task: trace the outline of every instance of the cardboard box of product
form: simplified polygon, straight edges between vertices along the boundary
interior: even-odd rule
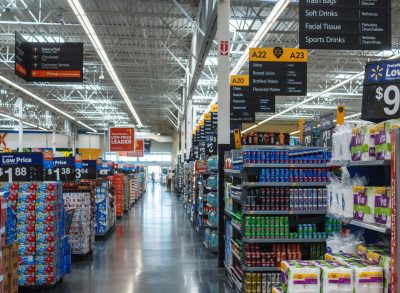
[[[10,262],[10,268],[11,272],[12,272],[17,269],[18,263],[18,243],[16,242],[12,243],[14,244],[9,245],[9,249],[10,253],[9,252],[10,258],[9,256]]]
[[[10,289],[11,289],[10,293],[18,293],[18,273],[16,272],[14,272],[10,274]]]
[[[7,275],[10,271],[10,251],[8,246],[4,246],[3,248],[2,246],[2,259],[4,275]]]

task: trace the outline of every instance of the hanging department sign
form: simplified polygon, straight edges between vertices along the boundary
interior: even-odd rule
[[[400,118],[400,60],[395,61],[373,62],[367,64],[365,68],[364,85],[363,89],[362,110],[361,119],[374,122],[378,122],[395,118]]]
[[[249,62],[250,85],[252,93],[256,98],[269,99],[270,103],[263,102],[265,110],[269,107],[271,111],[259,111],[262,112],[275,112],[275,96],[278,95],[290,96],[295,95],[307,95],[307,61],[308,59],[307,50],[302,49],[274,47],[276,48],[250,48],[249,53]]]
[[[129,152],[133,152],[135,149],[135,135],[134,137],[135,132],[134,128],[110,128],[110,152],[118,152],[122,151]]]
[[[144,140],[136,140],[135,143],[135,150],[132,152],[127,152],[127,156],[130,157],[144,157]]]
[[[365,50],[379,50],[390,49],[392,40],[391,35],[391,0],[299,0],[299,36],[300,48],[315,49]]]
[[[28,42],[19,34],[15,31],[15,74],[27,81],[46,82],[83,82],[83,43],[40,43]]]

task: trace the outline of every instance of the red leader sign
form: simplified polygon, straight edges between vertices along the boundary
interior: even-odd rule
[[[135,131],[134,128],[110,128],[110,152],[123,152],[134,151],[135,149],[135,140],[134,135]]]
[[[133,152],[127,152],[127,156],[130,157],[144,157],[144,140],[136,140],[135,145],[135,151]]]

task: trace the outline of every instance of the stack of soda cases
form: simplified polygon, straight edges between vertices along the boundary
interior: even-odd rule
[[[280,274],[278,273],[246,273],[244,277],[244,292],[247,293],[251,293],[255,292],[260,293],[269,293],[271,292],[273,287],[278,286],[281,284],[280,278]]]
[[[289,238],[289,217],[276,217],[254,216],[245,216],[245,236],[249,238],[268,238],[272,239],[285,238]]]
[[[259,150],[243,151],[243,162],[247,164],[323,164],[329,162],[331,155],[330,151],[326,150],[318,150],[308,149],[304,151],[275,150]]]
[[[64,236],[64,213],[62,193],[62,185],[58,182],[42,182],[38,183],[30,182],[19,183],[19,189],[17,203],[17,223],[18,259],[18,271],[19,279],[18,284],[21,286],[28,286],[37,285],[41,286],[52,285],[58,282],[66,273],[64,263],[64,254],[62,251],[62,240]]]
[[[18,183],[7,183],[3,182],[5,183],[0,183],[0,192],[3,192],[3,196],[6,200],[7,204],[6,229],[5,227],[6,238],[5,242],[7,245],[11,245],[16,241],[17,237],[17,196],[19,188]]]
[[[281,261],[288,260],[298,260],[302,258],[301,249],[300,244],[273,244],[271,251],[266,248],[262,248],[260,244],[245,244],[245,250],[244,255],[245,265],[249,267],[278,267]]]
[[[70,242],[71,250],[73,255],[84,255],[88,254],[91,250],[92,244],[92,235],[91,222],[92,218],[91,203],[91,193],[88,191],[68,191],[64,192],[65,208],[67,211],[74,210],[74,214],[70,230]]]
[[[129,195],[129,178],[126,176],[124,176],[124,212],[127,212],[130,206],[129,203],[130,202]]]
[[[259,181],[263,183],[268,182],[278,183],[297,182],[327,182],[329,181],[327,168],[264,168],[260,170]]]
[[[116,205],[116,216],[118,217],[122,217],[124,213],[124,174],[115,174],[113,177],[114,192]]]
[[[95,199],[96,221],[96,235],[103,235],[107,233],[110,228],[114,225],[115,221],[115,213],[111,206],[110,199],[108,195],[109,183],[108,181],[102,181],[100,186],[96,186],[95,195]]]

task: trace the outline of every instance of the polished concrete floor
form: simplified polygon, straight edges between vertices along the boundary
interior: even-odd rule
[[[210,255],[191,227],[189,221],[185,216],[180,201],[174,194],[167,192],[159,185],[153,187],[149,184],[147,194],[132,209],[123,220],[117,223],[114,232],[107,240],[97,241],[95,253],[88,259],[73,262],[73,272],[65,277],[63,282],[50,291],[60,293],[144,293],[225,293],[232,292],[222,269],[217,268],[216,256]]]

